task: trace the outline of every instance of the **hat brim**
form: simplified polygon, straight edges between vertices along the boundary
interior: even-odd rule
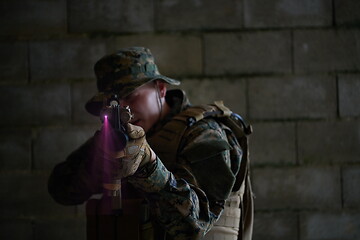
[[[157,75],[156,77],[150,78],[145,78],[140,80],[135,83],[133,82],[130,86],[130,84],[122,86],[122,89],[118,92],[117,93],[121,98],[125,97],[139,87],[145,84],[159,79],[164,81],[171,85],[176,85],[174,86],[180,85],[180,81],[161,75]],[[100,113],[103,106],[103,104],[104,98],[109,94],[107,94],[103,92],[100,92],[88,100],[85,106],[86,111],[95,116],[100,116]]]

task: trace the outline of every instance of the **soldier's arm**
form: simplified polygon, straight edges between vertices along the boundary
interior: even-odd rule
[[[223,208],[223,204],[230,193],[235,181],[234,173],[231,170],[231,161],[226,136],[219,126],[216,122],[201,121],[195,125],[191,131],[189,131],[185,137],[176,166],[169,171],[163,164],[160,159],[151,165],[146,166],[146,170],[141,174],[130,177],[129,181],[137,188],[145,192],[157,221],[164,227],[169,234],[176,236],[174,239],[188,239],[192,238],[196,239],[204,235],[211,227],[220,215]]]
[[[48,190],[51,196],[59,203],[65,205],[72,205],[81,204],[88,200],[91,195],[101,192],[101,186],[100,182],[101,178],[101,171],[96,164],[94,152],[94,138],[92,137],[79,148],[69,155],[65,161],[56,165],[51,174],[48,181]]]

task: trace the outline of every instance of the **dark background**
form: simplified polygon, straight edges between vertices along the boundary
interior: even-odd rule
[[[47,193],[47,177],[54,165],[61,161],[99,127],[99,120],[87,114],[83,107],[86,100],[96,92],[93,65],[97,59],[120,48],[137,45],[149,47],[155,55],[161,72],[182,81],[194,103],[202,103],[220,99],[252,123],[254,130],[251,140],[252,178],[256,199],[254,239],[284,239],[305,240],[360,239],[360,20],[360,0],[157,0],[1,0],[0,5],[0,104],[1,108],[0,131],[0,239],[29,240],[85,239],[84,206],[68,207],[57,205]]]

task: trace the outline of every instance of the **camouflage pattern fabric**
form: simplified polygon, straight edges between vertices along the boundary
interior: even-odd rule
[[[203,119],[189,129],[184,136],[178,158],[173,162],[163,159],[159,155],[156,161],[141,168],[135,175],[128,177],[128,182],[146,197],[150,204],[152,212],[152,219],[166,234],[166,240],[202,239],[205,233],[209,231],[213,225],[218,219],[223,210],[225,202],[233,188],[242,152],[234,137],[213,119]],[[91,139],[69,156],[67,160],[54,168],[49,180],[49,191],[55,200],[63,204],[80,204],[87,200],[93,194],[101,192],[101,175],[96,157],[93,151],[95,147]],[[187,106],[188,102],[185,96],[180,97],[179,91],[174,90],[167,93],[167,101],[171,102],[172,112],[165,120],[154,127],[150,134],[156,134],[163,124]],[[213,150],[214,142],[222,142],[228,148]],[[205,150],[212,150],[211,155]],[[219,186],[222,191],[217,191]]]
[[[155,63],[154,58],[149,49],[142,47],[130,47],[132,48],[119,49],[116,53],[105,56],[96,63],[94,67],[95,74],[97,78],[97,87],[99,92],[86,103],[85,107],[88,112],[99,117],[99,111],[102,106],[102,102],[106,95],[116,94],[122,98],[129,94],[138,87],[148,82],[158,79],[160,79],[172,85],[180,85],[179,81],[160,74],[157,66]]]

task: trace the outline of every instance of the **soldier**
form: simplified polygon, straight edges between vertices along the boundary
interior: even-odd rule
[[[112,94],[116,94],[122,107],[129,106],[133,117],[125,127],[129,138],[124,150],[119,151],[107,149],[102,143],[103,129],[99,131],[78,149],[68,156],[66,160],[55,167],[49,179],[49,193],[60,204],[68,205],[83,204],[93,195],[103,192],[104,186],[110,189],[116,185],[104,185],[104,176],[121,178],[123,198],[144,197],[151,210],[150,218],[142,219],[142,225],[150,222],[154,229],[154,236],[140,234],[143,239],[251,239],[252,231],[252,208],[241,214],[240,208],[244,200],[244,191],[249,191],[243,182],[237,183],[243,152],[234,134],[228,127],[212,118],[205,118],[192,124],[183,124],[186,128],[179,130],[179,121],[175,121],[176,117],[191,106],[184,92],[178,89],[168,90],[167,85],[179,85],[180,82],[160,74],[149,49],[141,47],[125,48],[100,59],[94,66],[97,81],[98,93],[86,103],[86,109],[90,113],[99,117],[105,99]],[[105,162],[110,166],[110,174],[103,166]]]

